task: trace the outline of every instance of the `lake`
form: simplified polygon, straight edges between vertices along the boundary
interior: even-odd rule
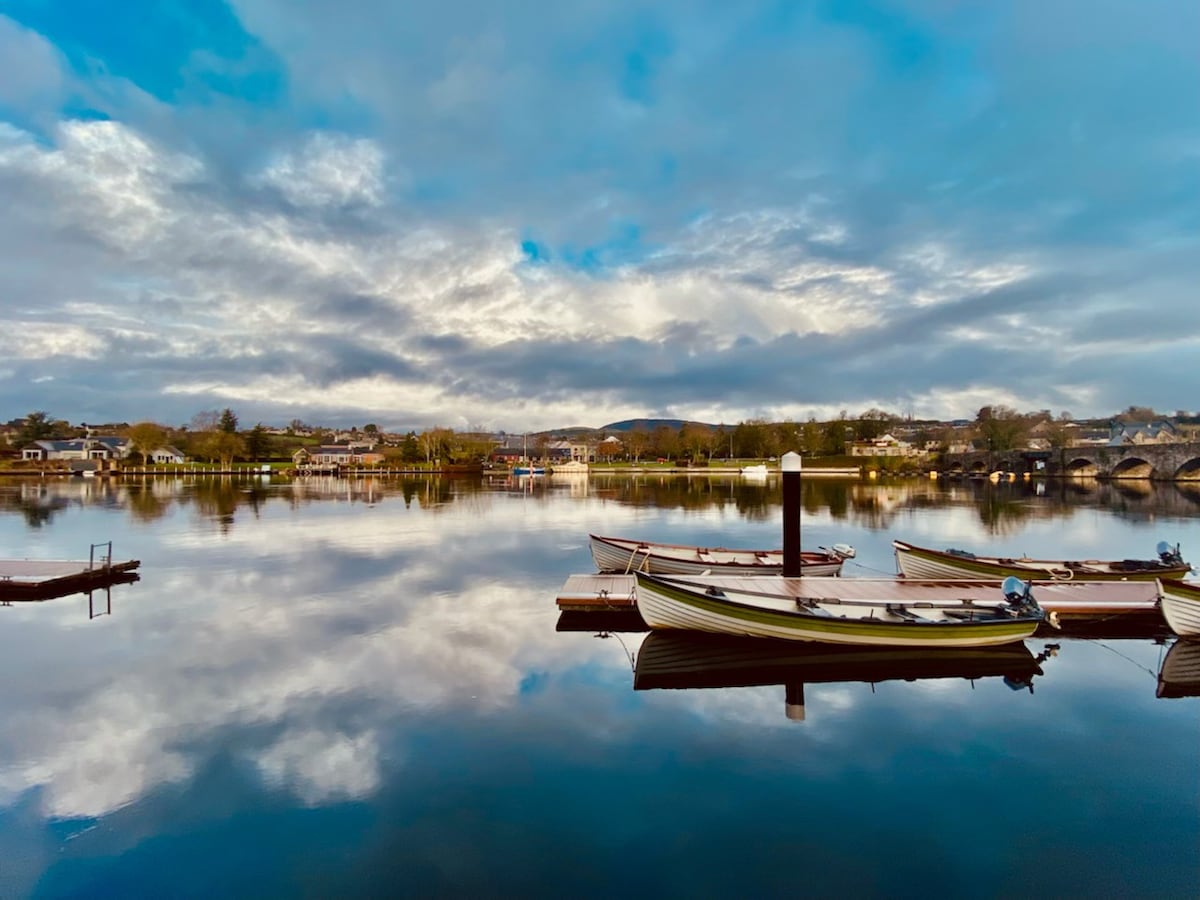
[[[0,480],[0,557],[87,558],[90,543],[112,541],[115,559],[141,559],[139,582],[0,611],[0,896],[406,895],[411,896],[1194,896],[1200,880],[1200,696],[1159,697],[1158,674],[1176,641],[1167,633],[1117,628],[1101,637],[1040,636],[983,659],[816,659],[812,653],[758,660],[756,651],[562,621],[553,599],[569,574],[592,572],[588,532],[715,546],[780,546],[781,492],[777,473],[758,483],[734,476],[662,475],[527,478]],[[850,543],[858,550],[843,576],[894,573],[893,537],[932,547],[1064,558],[1152,558],[1158,540],[1181,543],[1185,559],[1200,560],[1200,488],[1150,483],[865,481],[804,477],[803,547]]]

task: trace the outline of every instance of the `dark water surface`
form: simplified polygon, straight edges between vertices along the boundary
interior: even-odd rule
[[[721,476],[603,477],[524,481],[459,479],[258,481],[0,481],[0,557],[86,558],[89,542],[113,540],[115,557],[141,559],[141,581],[104,591],[0,609],[0,896],[410,895],[415,896],[1195,896],[1200,882],[1200,697],[1159,698],[1158,674],[1175,641],[1170,635],[1042,636],[998,653],[932,661],[909,653],[838,658],[628,632],[565,631],[553,599],[568,575],[592,571],[587,532],[713,545],[779,546],[781,492],[775,475],[763,485]],[[1018,556],[1150,558],[1159,539],[1182,543],[1185,557],[1200,562],[1200,494],[1169,485],[876,482],[805,480],[804,547],[850,542],[859,552],[845,576],[893,573],[892,538]]]

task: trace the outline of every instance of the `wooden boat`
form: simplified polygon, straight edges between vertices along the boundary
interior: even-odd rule
[[[1200,583],[1166,578],[1160,578],[1158,582],[1162,612],[1170,628],[1179,636],[1190,638],[1200,638]]]
[[[712,548],[609,537],[590,534],[589,538],[592,556],[600,572],[630,572],[636,569],[656,574],[700,575],[705,573],[738,574],[781,574],[783,567],[783,550],[769,550]],[[831,576],[840,574],[844,560],[855,556],[855,548],[839,543],[831,549],[801,552],[801,570],[803,574]]]
[[[706,576],[689,578],[636,572],[638,610],[653,630],[677,629],[788,640],[923,647],[962,647],[1004,644],[1030,637],[1044,618],[1044,612],[1032,596],[1028,584],[1012,577],[1004,582],[921,582],[896,579],[786,578],[779,576]]]
[[[1121,581],[1138,580],[1153,581],[1156,577],[1181,578],[1191,571],[1191,567],[1181,557],[1179,547],[1160,542],[1157,548],[1158,558],[1151,560],[1088,560],[1078,561],[980,556],[964,550],[950,549],[943,551],[924,548],[895,539],[893,544],[899,572],[905,577],[923,579],[972,578],[1001,579],[1012,576],[1024,579],[1045,580]]]
[[[1185,640],[1175,642],[1165,656],[1158,675],[1156,696],[1160,698],[1200,697],[1200,642]]]

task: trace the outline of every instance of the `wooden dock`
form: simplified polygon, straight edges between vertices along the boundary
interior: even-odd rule
[[[1138,616],[1161,618],[1157,586],[1154,581],[1092,582],[1034,581],[1032,588],[1033,596],[1046,612],[1051,625],[1063,622],[1103,621],[1115,617]],[[556,597],[557,606],[564,611],[597,612],[636,609],[636,577],[631,574],[570,575]],[[835,587],[855,579],[830,576],[803,576],[792,581],[801,581],[819,596],[821,582],[828,582]],[[697,581],[719,581],[715,576],[696,576]],[[895,583],[911,585],[914,581],[898,578]],[[772,576],[747,576],[753,578],[768,578]],[[999,596],[1000,585],[997,581],[996,590]]]
[[[44,560],[38,559],[0,560],[0,602],[42,600],[73,594],[118,583],[136,581],[139,577],[133,572],[141,565],[139,560],[112,561],[110,544],[94,545],[89,560]],[[108,546],[108,555],[97,556],[94,551],[96,546]]]
[[[592,574],[588,575],[570,575],[555,600],[561,610],[592,611],[632,610],[636,608],[636,580],[634,575],[614,574]]]

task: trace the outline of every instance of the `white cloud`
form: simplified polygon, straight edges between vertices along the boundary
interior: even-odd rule
[[[346,206],[356,204],[378,207],[384,200],[384,153],[377,143],[364,139],[351,139],[342,135],[321,132],[311,135],[300,148],[286,152],[269,164],[254,181],[274,188],[295,205],[301,207]]]

